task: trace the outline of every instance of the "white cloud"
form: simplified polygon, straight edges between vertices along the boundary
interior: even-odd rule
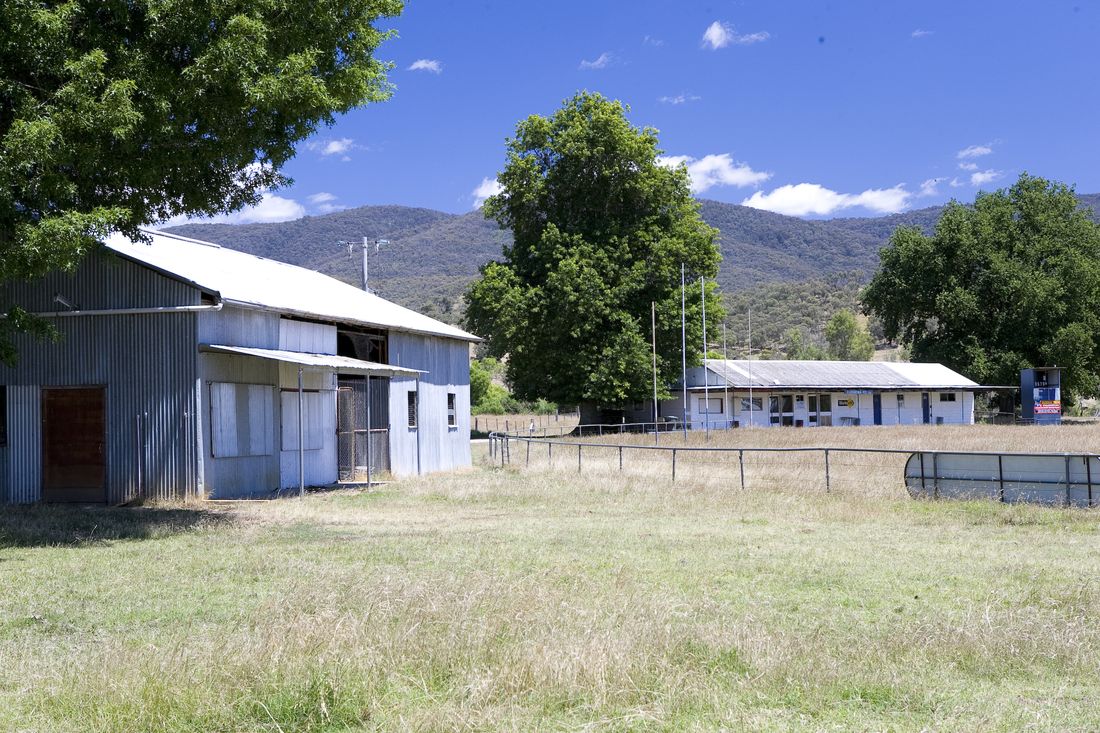
[[[747,164],[733,161],[730,154],[709,154],[698,160],[689,156],[662,156],[657,159],[657,163],[666,167],[673,168],[683,164],[687,166],[693,193],[701,193],[715,186],[730,186],[743,187],[756,185],[771,177],[771,173],[755,171]]]
[[[592,61],[582,60],[579,65],[579,69],[584,70],[598,70],[606,68],[615,61],[614,55],[609,52],[603,52],[599,57]]]
[[[656,47],[661,47],[665,45],[665,41],[661,39],[649,35],[645,35],[642,42],[644,45]]]
[[[473,191],[474,203],[473,208],[480,208],[488,197],[494,196],[502,192],[502,186],[496,179],[492,179],[485,177]]]
[[[959,169],[967,171],[976,171],[979,167],[977,163],[971,162],[961,162],[957,165]]]
[[[990,144],[984,145],[971,145],[957,152],[956,157],[959,159],[963,159],[974,158],[984,156],[992,153],[993,151]]]
[[[317,209],[320,213],[325,214],[344,210],[349,207],[338,204],[325,203],[318,206]]]
[[[306,213],[306,209],[297,201],[270,193],[264,193],[260,202],[256,205],[222,217],[216,217],[212,220],[228,223],[267,223],[287,221],[303,217]]]
[[[409,71],[426,71],[435,74],[441,74],[443,69],[442,65],[438,60],[430,59],[418,59],[411,64],[407,69]]]
[[[857,194],[840,193],[811,182],[781,186],[768,193],[759,191],[743,201],[742,205],[792,216],[827,215],[845,209],[860,207],[879,213],[895,213],[908,207],[912,194],[901,184],[885,189],[869,189]]]
[[[354,143],[354,139],[350,138],[335,138],[337,139],[320,140],[310,141],[306,146],[308,150],[318,152],[321,156],[326,157],[337,155],[341,156],[341,161],[346,161],[351,159],[346,155],[349,151],[357,147]]]
[[[747,45],[768,40],[771,36],[768,32],[762,31],[746,34],[738,34],[730,24],[715,20],[704,32],[701,45],[712,50],[723,48],[731,44]]]
[[[920,38],[928,36],[933,34],[933,31],[918,29],[912,31],[911,38]]]
[[[964,186],[965,184],[958,179],[957,177],[953,177],[949,183],[952,188],[959,188]]]
[[[920,197],[930,197],[939,195],[938,185],[947,179],[941,177],[924,180],[921,184],[917,196]]]
[[[971,174],[970,179],[971,186],[980,186],[998,179],[1003,175],[1000,171],[990,169],[983,171],[977,171]]]
[[[659,103],[675,105],[681,105],[688,102],[692,102],[701,100],[701,97],[696,95],[680,94],[673,96],[664,96],[657,98]]]
[[[317,205],[327,203],[335,200],[337,197],[331,193],[325,192],[321,192],[308,196],[307,199],[310,203]]]

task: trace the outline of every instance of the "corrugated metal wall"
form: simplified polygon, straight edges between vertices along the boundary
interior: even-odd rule
[[[53,319],[62,338],[58,343],[41,342],[22,336],[16,339],[20,360],[15,368],[0,367],[0,383],[34,388],[54,386],[106,386],[107,502],[121,503],[140,497],[157,500],[185,498],[198,492],[197,474],[195,313],[168,313],[143,315],[91,315]],[[111,255],[92,255],[71,275],[55,273],[33,282],[5,284],[0,299],[38,312],[62,309],[53,299],[58,293],[84,310],[200,304],[200,293],[192,287]],[[17,465],[15,452],[9,449],[9,475],[18,476],[20,485],[34,485],[33,496],[22,494],[22,500],[38,500],[41,487],[41,422],[25,422],[25,439],[36,446],[38,459],[23,453],[24,463]],[[29,462],[37,461],[38,475],[32,474]]]
[[[407,426],[407,394],[417,388],[415,379],[391,379],[389,412],[391,419],[391,471],[398,476],[417,475],[417,432],[420,436],[419,455],[421,472],[426,473],[471,465],[470,443],[469,343],[457,340],[393,332],[389,336],[390,364],[428,371],[421,379],[418,424],[416,429]],[[448,427],[447,393],[455,393],[457,402],[457,426]]]
[[[40,434],[41,430],[41,395],[38,386],[9,386],[7,400],[8,444],[4,451],[6,455],[5,479],[6,491],[3,497],[7,503],[29,503],[39,500],[41,496],[41,476],[42,462]]]

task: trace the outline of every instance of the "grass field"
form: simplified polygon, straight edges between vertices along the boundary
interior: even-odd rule
[[[1100,728],[1100,528],[1096,512],[983,503],[918,502],[896,495],[810,493],[793,488],[734,491],[708,484],[610,476],[595,480],[558,473],[477,468],[467,472],[404,482],[370,493],[328,493],[297,500],[121,510],[36,507],[7,509],[0,521],[0,731],[661,730],[1094,730]]]

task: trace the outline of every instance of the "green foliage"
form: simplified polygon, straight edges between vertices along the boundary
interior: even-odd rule
[[[972,208],[950,203],[931,237],[909,228],[899,228],[881,254],[881,268],[862,295],[866,309],[881,318],[886,336],[910,344],[914,360],[942,362],[982,384],[1017,384],[1020,367],[1052,365],[1063,366],[1063,388],[1068,394],[1095,395],[1100,377],[1100,349],[1096,335],[1100,326],[1100,227],[1082,211],[1071,187],[1024,174],[1011,188],[980,194]]]
[[[789,360],[824,360],[829,357],[820,346],[808,342],[801,329],[791,328],[785,333],[785,358]]]
[[[828,343],[827,358],[838,360],[861,361],[870,360],[874,355],[874,343],[866,325],[859,320],[853,312],[847,309],[842,309],[833,316],[825,327],[825,336]]]
[[[177,215],[228,212],[257,201],[265,190],[286,181],[278,169],[294,155],[295,145],[351,108],[388,97],[387,66],[372,55],[390,34],[371,25],[380,18],[400,14],[401,0],[268,0],[251,3],[195,3],[164,0],[42,3],[37,0],[9,0],[0,4],[0,231],[0,280],[38,277],[54,269],[71,270],[106,234],[116,231],[138,238],[139,227]],[[0,338],[31,325],[24,318],[21,325],[6,324]],[[4,356],[13,354],[7,339]]]
[[[493,373],[496,362],[495,359],[488,358],[483,360],[473,360],[470,364],[470,397],[471,405],[477,406],[484,402],[492,383]],[[486,363],[491,361],[492,364]]]
[[[467,293],[469,329],[488,338],[489,351],[496,356],[508,355],[507,378],[519,398],[546,398],[565,403],[593,402],[619,404],[651,395],[650,303],[657,304],[658,367],[662,382],[674,381],[680,354],[680,264],[687,265],[689,345],[701,341],[700,276],[714,278],[720,258],[715,243],[717,232],[700,218],[684,166],[673,170],[659,165],[656,131],[632,127],[626,117],[627,107],[596,94],[579,93],[549,118],[534,115],[519,123],[515,138],[508,141],[508,161],[499,179],[504,191],[485,202],[485,214],[513,232],[513,243],[505,247],[503,261],[488,263]],[[704,290],[715,322],[724,316],[713,281]],[[698,362],[698,349],[689,346],[689,361]]]

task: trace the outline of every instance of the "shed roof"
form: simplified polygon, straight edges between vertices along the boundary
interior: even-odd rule
[[[771,389],[798,388],[876,389],[951,389],[970,390],[979,389],[980,385],[938,363],[917,363],[849,361],[747,360],[705,360],[706,367],[712,376],[710,386],[722,386],[723,381],[731,387]],[[704,387],[700,380],[699,384],[688,383],[690,387]]]
[[[427,372],[418,370],[377,363],[336,355],[318,354],[249,347],[201,344],[199,348],[202,352],[242,355],[294,364],[310,370],[333,370],[374,376],[395,377],[417,377]]]
[[[315,271],[234,250],[210,243],[158,231],[145,231],[151,240],[148,244],[114,236],[106,242],[107,247],[121,256],[145,265],[219,296],[228,304],[278,311],[286,314],[471,341],[480,340],[476,336]]]

